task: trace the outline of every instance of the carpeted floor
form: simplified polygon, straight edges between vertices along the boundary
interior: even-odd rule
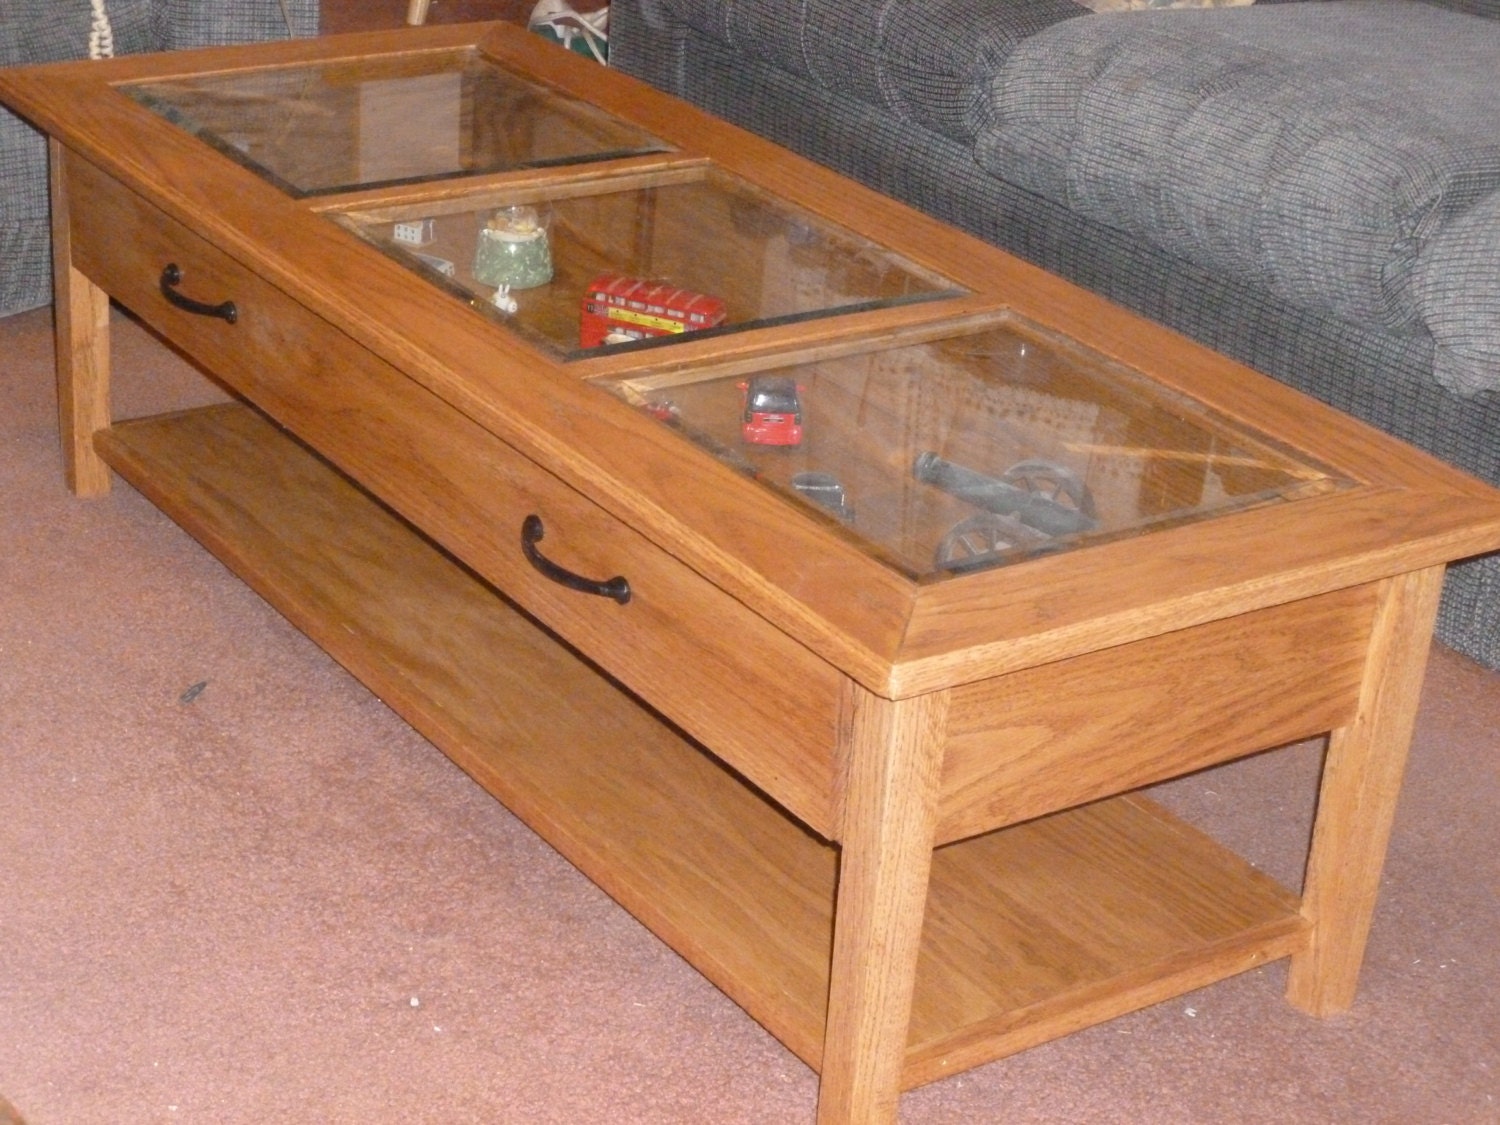
[[[808,1069],[451,765],[448,761],[127,486],[87,503],[65,493],[56,449],[48,313],[0,319],[0,957],[0,1088],[31,1125],[482,1123],[810,1123],[817,1084]],[[1277,964],[906,1095],[902,1120],[913,1123],[1443,1123],[1500,1122],[1500,857],[1494,825],[1500,798],[1500,677],[1441,649],[1435,651],[1359,999],[1351,1013],[1321,1022],[1282,1003],[1283,967]],[[1290,885],[1298,881],[1320,748],[1308,743],[1187,779],[1164,791],[1169,802]],[[131,321],[116,315],[117,413],[128,416],[211,399],[218,392]],[[433,22],[482,6],[482,0],[436,0]],[[369,10],[397,25],[405,0],[383,0]]]

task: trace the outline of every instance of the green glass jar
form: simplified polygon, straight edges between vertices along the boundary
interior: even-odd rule
[[[497,210],[479,233],[472,272],[474,279],[482,284],[516,290],[532,288],[548,283],[553,278],[553,266],[547,229],[535,207],[514,206]]]

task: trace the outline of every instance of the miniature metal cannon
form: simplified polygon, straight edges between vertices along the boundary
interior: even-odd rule
[[[1026,526],[1053,536],[1092,530],[1099,524],[1091,493],[1078,475],[1065,467],[1047,461],[1031,460],[1018,463],[997,478],[945,460],[931,451],[918,454],[913,466],[913,476],[920,481],[931,484],[980,508],[999,515],[1011,516]]]

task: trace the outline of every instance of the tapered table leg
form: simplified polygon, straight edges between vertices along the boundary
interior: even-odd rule
[[[1291,1004],[1319,1016],[1345,1010],[1353,1002],[1418,705],[1444,571],[1441,566],[1383,581],[1355,717],[1349,725],[1331,733],[1303,896],[1303,911],[1313,925],[1310,947],[1292,958],[1287,994]]]
[[[856,689],[851,755],[844,813],[828,1018],[821,1072],[819,1125],[872,1125],[896,1120],[935,831],[936,797],[947,710],[945,692],[894,703]]]
[[[94,450],[93,435],[111,424],[110,391],[109,304],[108,294],[73,267],[65,165],[60,144],[50,141],[54,318],[59,424],[67,484],[80,497],[107,494],[111,483],[110,471]]]

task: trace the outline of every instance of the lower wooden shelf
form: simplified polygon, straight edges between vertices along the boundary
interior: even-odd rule
[[[232,404],[118,424],[96,438],[103,458],[562,853],[812,1066],[819,1066],[829,979],[838,849],[811,833],[337,471],[252,409]],[[1297,898],[1217,844],[1143,799],[1127,795],[943,847],[935,853],[904,1083],[914,1086],[1300,950],[1307,937]]]

